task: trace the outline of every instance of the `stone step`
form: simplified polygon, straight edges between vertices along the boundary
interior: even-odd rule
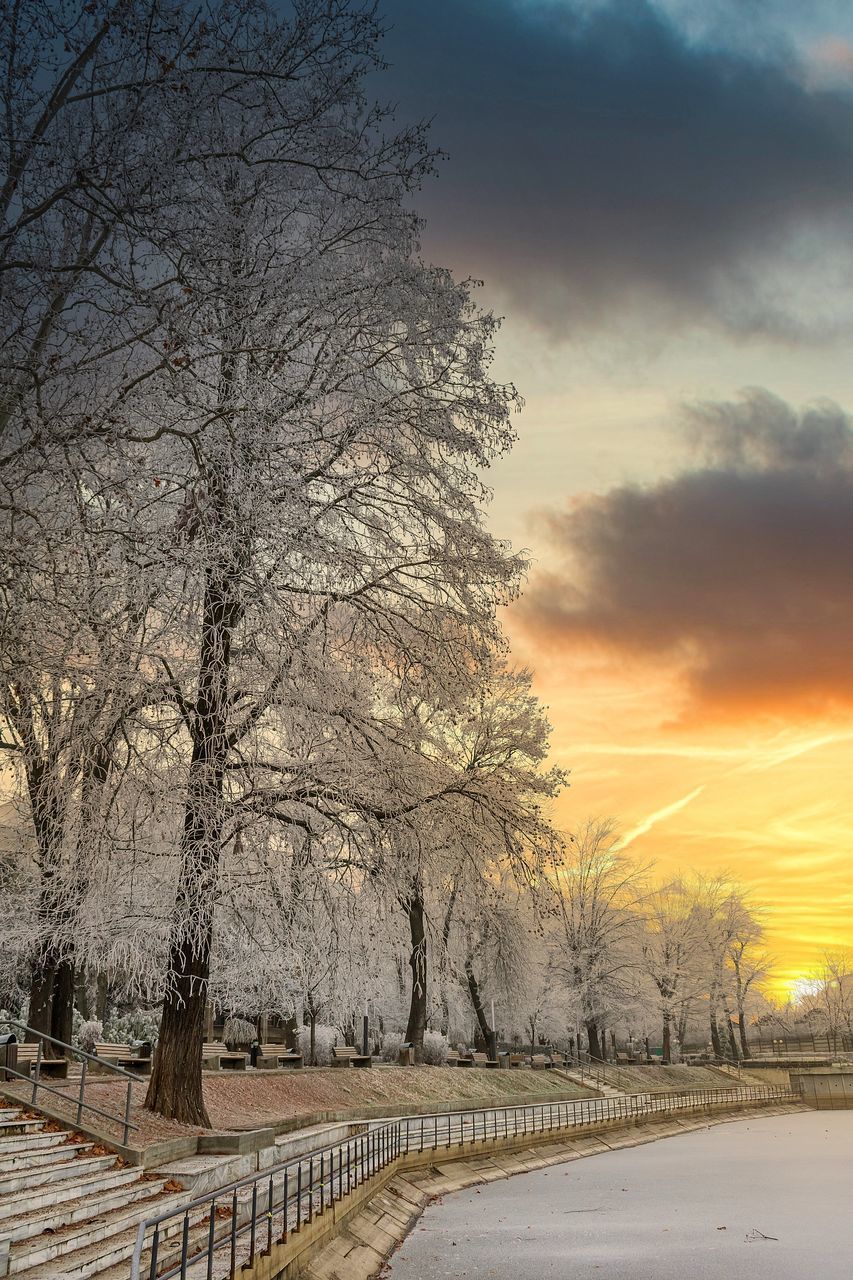
[[[39,1170],[68,1161],[69,1157],[82,1158],[75,1153],[91,1151],[92,1143],[76,1144],[64,1143],[33,1151],[25,1149],[7,1154],[0,1145],[0,1180],[6,1174],[11,1174],[23,1169]]]
[[[32,1119],[25,1119],[20,1117],[20,1112],[13,1118],[0,1121],[0,1137],[8,1135],[9,1136],[26,1133],[36,1133],[45,1125],[45,1120],[40,1118]]]
[[[89,1277],[96,1277],[100,1280],[127,1280],[129,1273],[129,1262],[134,1252],[140,1215],[137,1214],[131,1225],[105,1239],[103,1231],[96,1242],[76,1250],[59,1259],[53,1259],[15,1273],[24,1276],[28,1280],[85,1280]],[[187,1200],[186,1192],[172,1197],[164,1196],[158,1203],[158,1212],[165,1212],[178,1207]],[[182,1228],[182,1219],[178,1218],[174,1229],[169,1232],[170,1236],[177,1235]]]
[[[47,1168],[37,1167],[31,1170],[15,1171],[0,1179],[0,1205],[6,1196],[14,1192],[35,1192],[43,1188],[52,1187],[59,1181],[67,1179],[81,1179],[93,1171],[106,1168],[114,1164],[117,1157],[113,1154],[76,1157],[71,1149],[62,1162]]]
[[[77,1212],[86,1212],[88,1216],[70,1220],[62,1231],[47,1235],[43,1232],[13,1244],[10,1253],[9,1274],[27,1275],[46,1266],[62,1264],[62,1274],[68,1274],[94,1246],[102,1255],[112,1253],[115,1239],[131,1233],[134,1241],[140,1219],[147,1213],[178,1206],[185,1197],[162,1195],[163,1182],[140,1180],[135,1186],[125,1189],[124,1203],[113,1204],[99,1198],[97,1204],[82,1202]]]
[[[162,1178],[153,1180],[140,1178],[137,1182],[130,1181],[108,1191],[99,1191],[95,1195],[68,1201],[48,1209],[41,1208],[25,1215],[19,1214],[6,1226],[3,1234],[13,1241],[24,1241],[43,1232],[53,1232],[68,1225],[85,1222],[108,1211],[160,1194],[163,1184]]]
[[[6,1224],[15,1217],[42,1209],[46,1210],[96,1193],[109,1191],[139,1177],[138,1170],[132,1168],[106,1169],[91,1176],[82,1182],[66,1180],[53,1187],[47,1186],[25,1195],[18,1193],[0,1206],[0,1233],[4,1232]]]
[[[0,1139],[0,1154],[6,1156],[22,1152],[46,1149],[67,1143],[68,1135],[67,1131],[42,1131],[28,1134]]]

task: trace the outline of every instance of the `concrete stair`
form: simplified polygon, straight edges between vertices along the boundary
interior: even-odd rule
[[[167,1189],[164,1175],[143,1174],[138,1167],[127,1167],[114,1154],[22,1109],[0,1104],[0,1276],[22,1276],[26,1280],[76,1280],[113,1274],[127,1277],[139,1222],[145,1217],[179,1207],[191,1197],[186,1191]]]
[[[615,1087],[611,1084],[605,1083],[603,1079],[593,1080],[588,1072],[583,1072],[567,1066],[555,1070],[554,1074],[559,1074],[574,1083],[593,1090],[602,1097],[614,1097],[623,1096],[625,1091]]]

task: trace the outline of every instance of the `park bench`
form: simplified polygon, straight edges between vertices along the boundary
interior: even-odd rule
[[[38,1053],[38,1045],[32,1044],[19,1043],[13,1047],[16,1049],[17,1065],[15,1069],[22,1075],[34,1074],[36,1061]],[[42,1056],[39,1075],[60,1079],[66,1079],[68,1072],[68,1058],[49,1058]]]
[[[447,1056],[446,1063],[447,1066],[454,1067],[459,1065],[459,1057],[458,1053],[449,1052]]]
[[[232,1052],[221,1042],[204,1042],[202,1048],[202,1065],[205,1070],[245,1070],[247,1063],[247,1054],[240,1052]]]
[[[344,1045],[340,1046],[335,1045],[332,1050],[332,1066],[372,1067],[372,1056],[361,1054],[355,1046]]]
[[[550,1054],[552,1067],[563,1068],[566,1064],[565,1055],[560,1052],[552,1051],[551,1056]]]
[[[260,1048],[255,1065],[259,1069],[302,1068],[303,1064],[303,1056],[301,1052],[289,1050],[281,1044],[263,1044]]]
[[[95,1042],[94,1051],[96,1056],[133,1074],[146,1075],[150,1074],[151,1068],[151,1059],[150,1055],[143,1056],[130,1045],[111,1042]],[[89,1070],[96,1069],[96,1064],[89,1062]]]
[[[460,1053],[457,1058],[456,1062],[456,1066],[463,1068],[469,1068],[475,1066],[472,1054]]]
[[[511,1069],[518,1069],[523,1068],[526,1064],[526,1060],[524,1055],[510,1052],[508,1055],[508,1067]]]
[[[533,1070],[549,1069],[553,1065],[550,1056],[545,1054],[533,1054],[531,1058],[531,1066]]]
[[[498,1068],[500,1064],[498,1060],[494,1059],[489,1059],[485,1052],[479,1052],[475,1051],[472,1055],[473,1065],[477,1067]]]

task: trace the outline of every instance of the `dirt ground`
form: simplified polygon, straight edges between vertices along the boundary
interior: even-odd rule
[[[377,1114],[394,1114],[395,1109],[407,1106],[425,1110],[446,1103],[464,1107],[471,1102],[521,1102],[527,1097],[551,1094],[561,1098],[590,1096],[589,1091],[549,1071],[502,1071],[480,1068],[417,1067],[317,1068],[271,1072],[205,1072],[204,1095],[213,1128],[219,1132],[263,1128],[303,1119],[307,1123],[322,1112],[354,1112],[375,1107]],[[132,1146],[146,1146],[163,1139],[203,1131],[166,1120],[143,1109],[144,1081],[134,1088],[136,1103],[131,1112],[131,1122],[139,1127],[130,1139]],[[117,1113],[124,1111],[125,1087],[122,1082],[89,1080],[86,1097],[102,1110]],[[67,1091],[69,1098],[77,1092],[70,1082]],[[117,1131],[114,1123],[106,1124],[110,1132]]]
[[[666,1092],[697,1088],[732,1088],[739,1082],[732,1074],[711,1067],[679,1065],[665,1066],[617,1066],[607,1064],[607,1077],[627,1092],[639,1092],[647,1090],[655,1092]],[[743,1082],[761,1084],[765,1081],[748,1079],[744,1072]]]

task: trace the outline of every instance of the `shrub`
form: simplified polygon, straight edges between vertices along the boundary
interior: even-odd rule
[[[95,1044],[103,1038],[103,1024],[97,1020],[91,1019],[81,1023],[76,1034],[77,1043],[83,1051],[90,1054],[95,1053]]]
[[[306,1065],[317,1065],[325,1066],[330,1065],[332,1057],[332,1050],[337,1038],[336,1028],[318,1022],[315,1026],[315,1060],[313,1064],[310,1060],[310,1026],[299,1027],[299,1045]]]
[[[403,1035],[399,1032],[386,1032],[383,1037],[380,1053],[380,1060],[387,1062],[397,1062],[399,1048],[403,1041]]]
[[[145,1041],[154,1044],[159,1033],[160,1011],[136,1009],[123,1013],[114,1013],[109,1016],[103,1027],[103,1040],[112,1043],[130,1044],[134,1041]]]
[[[423,1056],[423,1063],[431,1065],[446,1065],[449,1049],[448,1040],[439,1032],[431,1030],[427,1030],[424,1037]]]

